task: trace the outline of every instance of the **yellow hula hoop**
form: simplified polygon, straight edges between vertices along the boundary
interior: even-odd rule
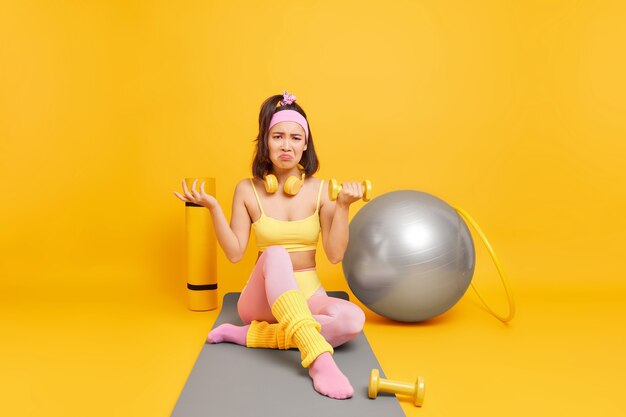
[[[494,263],[498,271],[506,293],[509,307],[508,315],[504,316],[498,314],[491,309],[472,282],[470,284],[480,300],[489,312],[498,319],[503,322],[508,322],[513,319],[515,312],[515,305],[510,286],[507,279],[505,277],[502,266],[485,235],[477,224],[466,211],[458,207],[453,208],[473,227],[480,237],[485,246],[489,252]]]

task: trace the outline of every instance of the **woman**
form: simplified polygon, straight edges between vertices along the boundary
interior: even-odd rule
[[[328,297],[315,271],[315,254],[320,231],[326,256],[333,264],[341,261],[348,244],[348,207],[363,196],[361,183],[345,183],[336,201],[329,201],[327,183],[312,176],[319,169],[313,139],[304,110],[295,102],[296,97],[286,93],[268,97],[261,106],[255,156],[252,167],[254,178],[241,180],[235,188],[230,226],[216,198],[205,193],[203,183],[197,191],[195,180],[190,191],[183,180],[184,195],[174,193],[181,200],[205,206],[210,210],[218,241],[230,261],[236,262],[242,259],[250,236],[250,228],[254,229],[259,252],[256,264],[238,302],[238,312],[245,326],[224,324],[211,331],[206,339],[210,343],[230,342],[245,346],[286,349],[296,347],[301,351],[302,365],[308,369],[316,391],[331,398],[344,399],[353,396],[353,388],[332,358],[333,348],[353,339],[362,329],[365,316],[359,307],[345,300]],[[278,191],[266,190],[264,177],[274,175]]]

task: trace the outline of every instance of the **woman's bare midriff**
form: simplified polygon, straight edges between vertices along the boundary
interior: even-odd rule
[[[289,252],[294,271],[299,271],[306,270],[315,269],[316,265],[315,260],[315,250],[299,252]],[[259,252],[257,258],[262,254]]]

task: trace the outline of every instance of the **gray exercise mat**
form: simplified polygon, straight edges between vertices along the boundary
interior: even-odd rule
[[[347,400],[334,400],[321,395],[314,390],[308,371],[300,366],[300,355],[298,350],[253,349],[229,343],[211,344],[204,345],[173,411],[172,417],[214,416],[219,417],[269,416],[276,417],[284,416],[313,417],[327,416],[356,417],[383,416],[388,417],[405,416],[395,395],[381,393],[376,400],[368,399],[367,388],[371,369],[376,368],[382,370],[365,336],[362,332],[353,340],[335,349],[334,359],[349,379],[355,390],[354,396]],[[239,293],[229,293],[224,296],[222,309],[213,327],[225,323],[241,324],[236,307]],[[348,295],[344,292],[329,292],[330,296],[348,299]]]

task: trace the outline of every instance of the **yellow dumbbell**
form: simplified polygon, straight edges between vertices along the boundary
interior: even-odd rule
[[[342,187],[337,180],[333,178],[329,182],[329,197],[331,201],[335,201],[342,189]],[[371,200],[372,192],[372,184],[370,180],[365,180],[362,182],[363,190],[364,194],[362,199],[366,202]]]
[[[423,376],[418,376],[416,383],[414,384],[380,378],[380,373],[378,369],[373,369],[370,375],[370,379],[368,389],[368,394],[369,398],[376,399],[378,392],[383,392],[406,395],[411,397],[415,405],[421,407],[424,401],[425,389],[425,384]]]

